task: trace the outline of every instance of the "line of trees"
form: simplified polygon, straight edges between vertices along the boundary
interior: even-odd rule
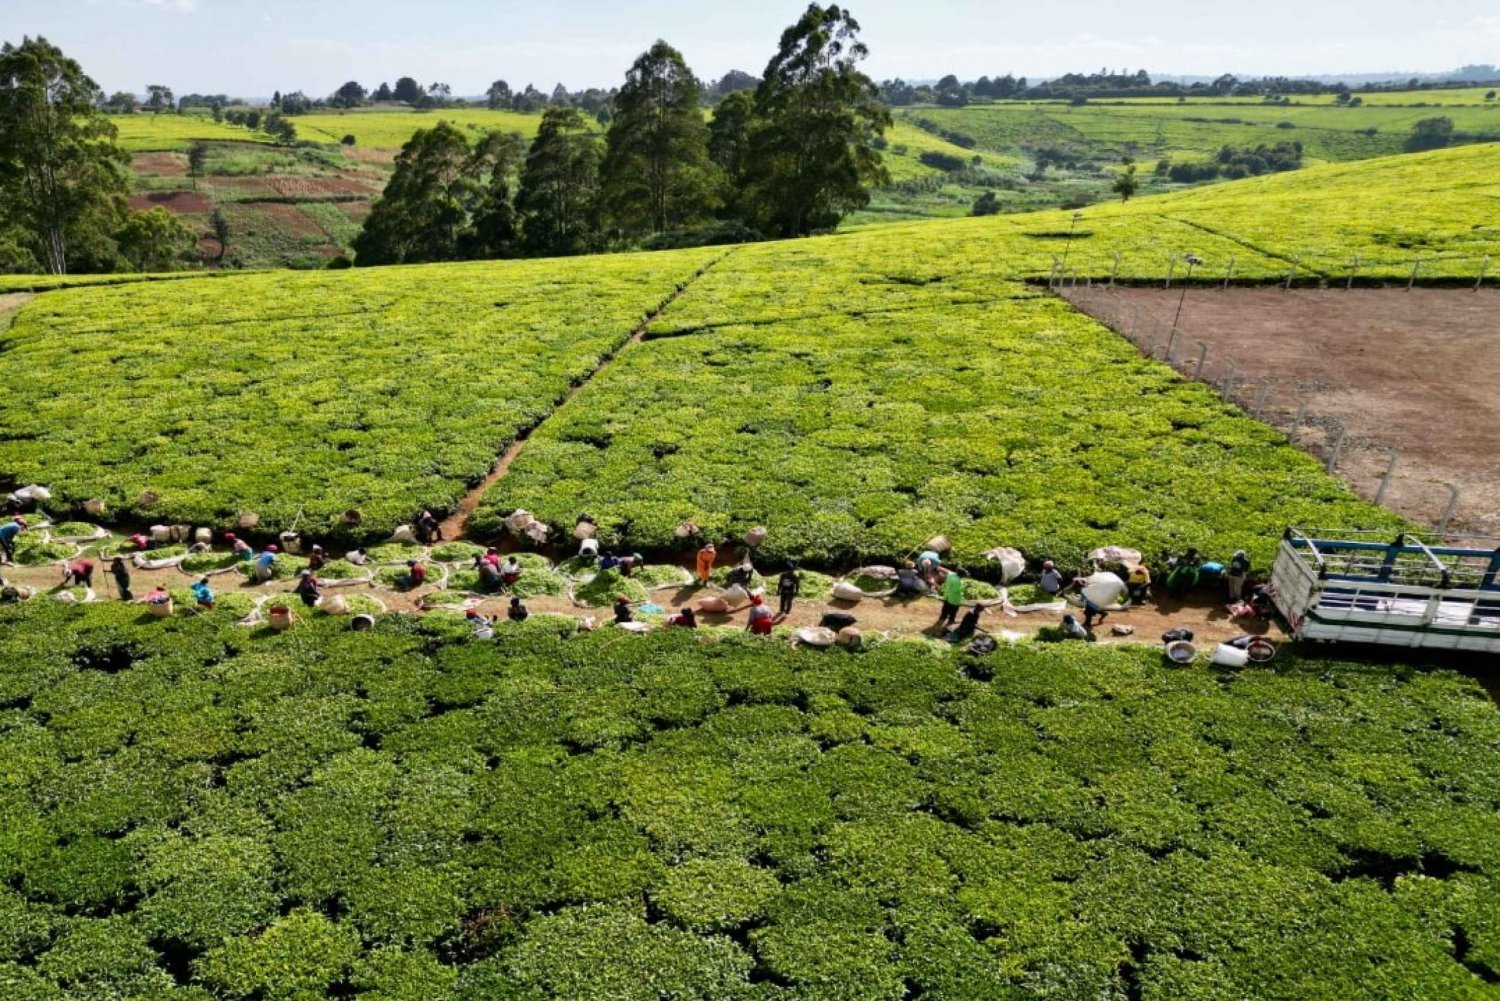
[[[117,130],[101,110],[104,94],[76,63],[43,37],[25,38],[19,46],[7,43],[0,47],[0,271],[53,273],[167,270],[180,265],[196,243],[196,234],[177,217],[160,206],[145,212],[131,210],[127,202],[131,186],[128,155],[117,146]]]
[[[892,121],[875,85],[857,66],[867,55],[856,20],[841,7],[812,5],[782,34],[777,52],[758,81],[744,73],[723,88],[711,121],[704,121],[705,88],[676,49],[660,40],[634,62],[614,97],[604,137],[578,107],[549,107],[529,148],[518,136],[490,132],[471,145],[462,131],[445,122],[416,134],[399,154],[391,180],[354,244],[357,264],[367,265],[526,255],[552,256],[631,246],[661,246],[798,236],[834,228],[844,214],[868,204],[870,186],[888,181],[875,142]]]
[[[934,84],[914,85],[900,79],[884,81],[880,86],[881,99],[890,106],[925,104],[958,107],[988,100],[1065,100],[1085,102],[1091,99],[1114,99],[1151,96],[1188,98],[1259,96],[1272,103],[1290,103],[1290,95],[1336,94],[1344,105],[1361,101],[1343,84],[1282,77],[1243,79],[1225,73],[1212,81],[1187,84],[1172,82],[1154,82],[1145,70],[1103,70],[1088,74],[1071,73],[1035,84],[1009,74],[963,82],[950,73]]]

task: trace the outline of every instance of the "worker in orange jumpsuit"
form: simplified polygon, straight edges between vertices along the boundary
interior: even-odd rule
[[[710,581],[716,557],[716,549],[713,543],[709,542],[698,550],[696,560],[697,575],[701,586],[706,586]]]

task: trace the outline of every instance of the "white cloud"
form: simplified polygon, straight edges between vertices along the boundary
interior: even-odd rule
[[[144,6],[171,12],[184,14],[193,12],[198,7],[198,0],[138,0]]]

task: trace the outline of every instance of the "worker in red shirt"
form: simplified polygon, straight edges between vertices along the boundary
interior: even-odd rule
[[[775,616],[765,604],[761,595],[757,594],[751,596],[751,605],[747,630],[754,635],[771,635]]]
[[[426,568],[416,560],[407,560],[408,571],[397,578],[395,583],[398,588],[405,590],[412,590],[423,585],[426,578]]]
[[[63,580],[64,586],[82,586],[88,588],[92,588],[92,577],[94,570],[94,562],[84,559],[80,559],[63,566]]]

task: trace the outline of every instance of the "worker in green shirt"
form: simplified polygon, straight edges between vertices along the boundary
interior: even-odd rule
[[[942,585],[942,606],[939,618],[934,627],[935,631],[940,631],[945,627],[953,626],[963,599],[963,581],[957,571],[949,569],[943,578]]]

